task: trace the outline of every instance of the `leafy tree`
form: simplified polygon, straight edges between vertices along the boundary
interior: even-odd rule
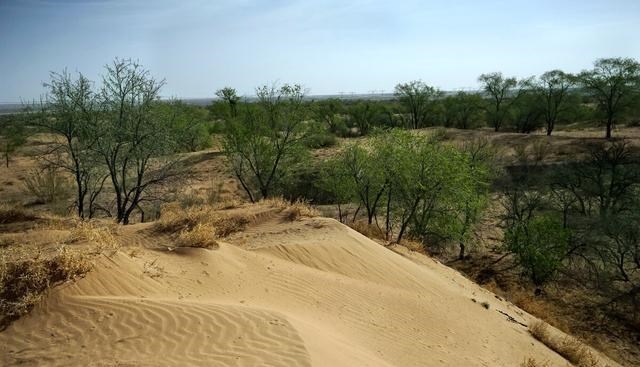
[[[234,118],[237,117],[237,108],[240,98],[237,94],[237,92],[234,88],[228,87],[224,87],[224,88],[217,90],[215,93],[216,96],[227,104],[228,104],[230,116]]]
[[[567,101],[570,88],[573,86],[575,77],[560,70],[551,70],[541,75],[535,82],[535,91],[541,96],[544,101],[543,107],[544,115],[544,119],[546,123],[546,132],[549,137],[555,127],[556,123],[567,110]]]
[[[517,132],[528,134],[539,128],[543,122],[545,111],[543,96],[537,93],[532,89],[527,89],[521,93],[519,97],[511,106],[510,115],[514,126]]]
[[[371,151],[364,148],[358,145],[351,145],[341,153],[341,155],[345,169],[352,181],[355,193],[355,197],[359,200],[361,206],[365,207],[368,223],[372,224],[382,200],[387,183],[379,167],[372,158]]]
[[[612,129],[615,123],[621,119],[624,111],[633,101],[638,92],[640,84],[640,63],[633,59],[629,58],[609,58],[605,59],[600,59],[595,62],[593,69],[583,71],[578,75],[578,79],[581,85],[590,92],[592,96],[596,99],[600,112],[604,115],[606,127],[606,139],[611,138]]]
[[[439,91],[433,87],[429,86],[420,80],[415,80],[405,83],[400,83],[395,86],[395,94],[396,96],[404,107],[409,116],[408,126],[414,129],[425,127],[429,110],[434,99],[440,95]]]
[[[205,123],[207,111],[201,107],[190,105],[178,100],[168,102],[155,104],[155,113],[159,115],[164,115],[162,118],[173,123],[172,129],[176,132],[176,147],[178,151],[187,152],[192,152],[206,148],[211,146],[211,138]]]
[[[473,228],[480,220],[488,202],[490,184],[496,173],[494,166],[494,162],[496,153],[495,149],[487,139],[476,139],[465,143],[461,148],[466,157],[464,168],[467,174],[462,176],[468,180],[468,185],[465,185],[466,191],[459,190],[454,198],[450,213],[455,215],[449,221],[451,224],[451,237],[458,242],[459,248],[459,252],[458,259],[463,260],[466,254],[467,242],[471,236]]]
[[[48,90],[47,98],[39,106],[35,105],[28,109],[34,125],[48,133],[57,137],[47,143],[41,157],[46,164],[55,169],[59,168],[71,174],[74,178],[76,189],[76,204],[77,213],[80,218],[92,217],[96,209],[96,200],[103,188],[107,176],[102,168],[101,162],[94,150],[100,138],[96,129],[100,115],[100,107],[98,97],[93,89],[93,83],[82,74],[78,74],[75,78],[65,70],[61,73],[51,73],[50,81],[44,85]]]
[[[5,122],[0,128],[0,135],[2,135],[1,145],[6,167],[9,168],[10,159],[13,154],[18,148],[26,143],[27,137],[27,133],[24,124],[16,116],[10,121]]]
[[[356,188],[354,187],[354,183],[345,163],[341,156],[336,156],[329,159],[322,164],[319,185],[324,191],[331,193],[333,202],[337,205],[338,217],[341,222],[345,222],[347,218],[347,214],[343,209],[343,205],[352,201],[355,197]]]
[[[381,111],[376,103],[369,101],[359,101],[349,107],[347,111],[351,124],[358,128],[360,135],[367,135],[378,119]]]
[[[538,286],[542,285],[554,277],[567,254],[571,237],[571,232],[562,226],[560,222],[550,215],[538,215],[527,220],[515,222],[506,229],[504,242],[507,249],[516,256],[519,264],[524,268],[525,274],[529,276],[533,283]]]
[[[489,97],[491,101],[487,108],[489,119],[496,132],[500,130],[508,114],[510,106],[516,98],[516,88],[518,85],[518,80],[514,77],[505,78],[501,72],[494,72],[493,73],[483,74],[479,76],[478,81],[482,84],[482,88]]]
[[[452,96],[449,96],[443,99],[445,118],[445,126],[453,126],[462,129],[468,129],[478,125],[482,118],[480,114],[482,110],[484,101],[480,95],[476,93],[470,93],[461,91]]]
[[[343,102],[336,98],[331,98],[329,99],[321,100],[315,103],[314,108],[314,116],[316,120],[325,124],[330,132],[336,134],[342,134],[343,132],[341,128],[343,126],[341,116],[344,112]]]
[[[151,189],[179,176],[179,160],[169,155],[177,150],[178,136],[175,121],[157,108],[160,91],[165,82],[154,79],[149,72],[136,62],[129,60],[115,59],[112,64],[106,66],[106,73],[102,79],[102,86],[99,97],[101,108],[100,118],[96,124],[96,143],[93,149],[100,157],[106,166],[115,196],[116,214],[116,222],[128,225],[132,212],[137,209],[141,211],[140,203],[148,199],[146,195]]]
[[[271,86],[263,86],[256,89],[258,101],[255,106],[247,106],[245,111],[236,118],[227,119],[225,127],[223,145],[233,171],[251,201],[269,197],[275,194],[280,183],[294,168],[302,163],[307,151],[304,143],[307,136],[307,125],[305,121],[308,112],[303,102],[304,92],[301,86],[285,84],[281,87]]]

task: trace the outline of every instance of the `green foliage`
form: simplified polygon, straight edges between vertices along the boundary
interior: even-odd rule
[[[404,109],[403,119],[406,127],[416,129],[426,127],[429,119],[429,114],[433,108],[434,100],[441,96],[441,92],[419,80],[416,80],[405,83],[400,83],[395,86],[395,94]]]
[[[229,116],[233,118],[237,117],[238,111],[238,104],[241,98],[237,94],[236,90],[230,87],[224,87],[224,88],[217,90],[215,94],[226,108],[226,112]]]
[[[8,168],[12,154],[21,146],[25,144],[27,140],[27,132],[23,121],[16,115],[12,116],[11,120],[3,121],[0,127],[0,143],[6,166]]]
[[[342,204],[353,200],[365,209],[369,224],[378,221],[378,217],[384,218],[386,236],[400,242],[407,233],[418,239],[432,236],[449,241],[454,240],[461,244],[468,239],[470,229],[478,219],[486,201],[490,172],[483,155],[479,151],[487,146],[472,151],[463,151],[441,143],[436,136],[415,135],[399,128],[376,133],[368,145],[353,144],[344,149],[339,155],[324,164],[322,187],[332,193],[336,202]]]
[[[308,134],[308,126],[305,122],[308,112],[303,102],[304,92],[301,86],[285,84],[281,87],[271,86],[258,87],[256,91],[258,102],[252,105],[245,105],[244,111],[239,111],[237,118],[227,119],[225,123],[223,146],[233,171],[250,199],[254,201],[278,194],[283,182],[296,168],[304,163],[309,152],[304,144]]]
[[[540,93],[536,93],[535,89],[528,89],[530,90],[523,91],[517,100],[512,104],[509,112],[509,116],[516,131],[522,133],[530,133],[542,127],[544,121],[545,111],[545,102],[542,95]]]
[[[542,74],[534,83],[534,93],[542,98],[542,110],[546,126],[547,135],[551,135],[557,121],[562,120],[567,111],[567,101],[569,94],[569,90],[575,82],[575,77],[560,70],[552,70]]]
[[[461,91],[452,96],[448,96],[442,99],[443,115],[443,123],[445,127],[455,127],[461,129],[469,129],[479,127],[484,125],[484,117],[482,113],[484,104],[482,97],[476,93],[470,93]]]
[[[327,130],[323,124],[318,122],[313,121],[308,123],[308,130],[307,135],[304,142],[307,147],[314,149],[334,146],[337,142],[336,136],[328,130]]]
[[[190,105],[178,100],[175,100],[170,102],[158,103],[155,107],[154,113],[158,119],[163,119],[167,121],[172,125],[171,129],[175,132],[176,146],[177,151],[184,152],[192,152],[210,147],[211,141],[209,130],[209,126],[206,122],[207,116],[207,111],[201,107]]]
[[[510,105],[514,99],[514,91],[518,84],[517,78],[513,77],[505,78],[501,72],[494,72],[493,73],[481,74],[478,79],[482,86],[483,91],[487,94],[491,102],[486,104],[486,110],[488,118],[495,131],[499,131],[508,116]]]
[[[579,83],[597,100],[598,110],[601,114],[606,125],[606,138],[610,138],[612,129],[615,124],[623,119],[625,113],[636,99],[640,90],[640,63],[633,59],[629,58],[609,58],[596,60],[593,69],[581,72],[578,76]]]
[[[506,249],[515,255],[519,263],[535,285],[541,285],[552,279],[561,265],[568,252],[571,233],[569,229],[564,228],[560,220],[550,215],[542,214],[525,221],[517,221],[506,229],[504,241]]]

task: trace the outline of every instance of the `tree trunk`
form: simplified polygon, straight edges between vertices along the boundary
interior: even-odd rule
[[[465,254],[465,245],[462,240],[461,242],[460,240],[459,245],[459,254],[458,259],[460,260],[464,260]]]

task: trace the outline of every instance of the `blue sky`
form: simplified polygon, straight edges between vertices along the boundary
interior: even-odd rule
[[[42,83],[47,80],[49,71],[80,71],[93,80],[99,80],[104,65],[116,57],[136,58],[157,77],[168,81],[162,94],[167,97],[211,97],[216,89],[229,85],[243,94],[252,94],[255,86],[279,81],[303,84],[313,94],[348,92],[365,93],[374,90],[391,91],[398,82],[419,79],[443,89],[475,88],[477,76],[483,72],[498,71],[521,77],[537,74],[557,67],[572,73],[589,67],[596,58],[622,56],[640,59],[640,0],[454,1],[357,1],[284,0],[262,1],[236,0],[191,1],[59,0],[0,1],[0,102],[11,102],[38,97],[43,92]]]

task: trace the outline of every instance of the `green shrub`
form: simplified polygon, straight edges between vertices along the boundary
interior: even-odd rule
[[[569,229],[563,227],[561,221],[549,215],[541,215],[528,220],[515,222],[507,228],[504,241],[507,249],[515,255],[519,263],[523,268],[525,275],[529,276],[535,285],[541,285],[553,278],[560,266],[567,252],[571,234]]]

